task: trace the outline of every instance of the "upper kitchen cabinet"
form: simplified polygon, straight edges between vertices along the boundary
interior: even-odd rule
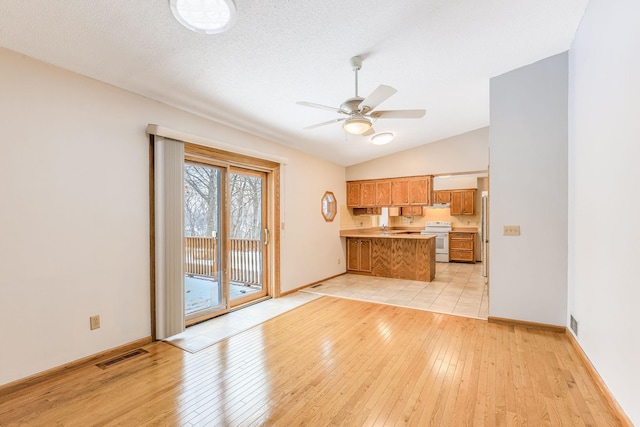
[[[360,206],[360,202],[361,184],[360,182],[347,182],[347,207],[356,207]]]
[[[352,208],[359,207],[378,207],[427,206],[432,204],[432,176],[416,176],[418,177],[394,178],[373,180],[353,181],[347,182],[347,206]]]
[[[420,177],[409,178],[409,201],[411,205],[429,206],[432,205],[431,194],[432,182],[433,176],[420,176]]]
[[[371,181],[354,181],[350,182],[347,182],[347,207],[372,207],[376,206],[376,196],[375,192],[376,188],[375,182]]]
[[[467,190],[451,190],[450,213],[452,216],[465,215],[475,215],[475,207],[476,189],[469,189]]]
[[[376,206],[384,207],[391,206],[391,188],[392,188],[390,180],[380,180],[375,182],[375,188]]]
[[[409,179],[404,178],[391,179],[391,206],[409,206]]]
[[[447,190],[442,190],[440,191],[435,191],[434,194],[434,203],[438,204],[449,203],[451,202],[451,191]]]

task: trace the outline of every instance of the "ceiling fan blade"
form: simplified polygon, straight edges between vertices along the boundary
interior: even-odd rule
[[[426,110],[423,109],[419,110],[382,110],[373,112],[369,115],[374,118],[422,118],[426,114]]]
[[[335,112],[340,112],[342,111],[338,108],[332,107],[314,103],[306,102],[296,102],[296,104],[304,106],[310,107],[327,110]]]
[[[346,120],[346,118],[337,118],[339,119],[335,119],[317,124],[309,126],[304,128],[306,130],[312,129],[323,126]]]
[[[369,130],[362,134],[362,136],[370,136],[376,133],[376,132],[372,126]]]
[[[397,90],[389,86],[384,85],[380,85],[366,98],[359,104],[359,109],[365,113],[374,109],[381,103],[397,92]]]

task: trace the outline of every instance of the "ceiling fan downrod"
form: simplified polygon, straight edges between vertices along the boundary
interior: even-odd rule
[[[358,97],[358,72],[361,68],[362,64],[362,58],[358,56],[353,56],[350,61],[353,69],[355,73],[355,97]]]

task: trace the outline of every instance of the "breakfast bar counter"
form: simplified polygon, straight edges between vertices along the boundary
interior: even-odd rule
[[[432,281],[435,276],[435,235],[422,235],[419,231],[403,230],[357,229],[359,230],[341,230],[341,237],[346,237],[347,255],[347,272],[382,277],[424,281]]]

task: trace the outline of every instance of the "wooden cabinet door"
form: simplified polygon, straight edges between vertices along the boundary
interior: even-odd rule
[[[376,206],[376,196],[375,191],[376,187],[375,182],[361,182],[361,206],[366,207],[372,207]]]
[[[392,179],[391,182],[391,206],[409,206],[409,183],[408,179]]]
[[[454,216],[463,214],[462,192],[458,191],[451,191],[450,211],[450,215]]]
[[[462,209],[463,215],[475,215],[475,202],[476,190],[464,190],[462,196]]]
[[[375,191],[376,195],[376,206],[382,207],[386,207],[391,206],[391,180],[381,180],[376,182],[376,187]]]
[[[422,177],[411,178],[409,181],[409,200],[410,204],[412,204],[424,206],[431,205],[431,176],[424,176]]]
[[[359,270],[366,272],[372,272],[372,243],[371,239],[360,239],[360,266]]]
[[[359,207],[361,202],[361,198],[360,191],[361,187],[360,182],[347,182],[347,207]]]
[[[353,271],[372,272],[372,243],[371,239],[347,238],[347,271]]]
[[[414,205],[416,206],[401,207],[401,215],[404,216],[424,216],[423,210],[423,206]]]
[[[451,201],[451,191],[435,191],[434,194],[435,199],[435,203],[450,203]]]
[[[347,238],[347,270],[359,270],[359,239]]]

